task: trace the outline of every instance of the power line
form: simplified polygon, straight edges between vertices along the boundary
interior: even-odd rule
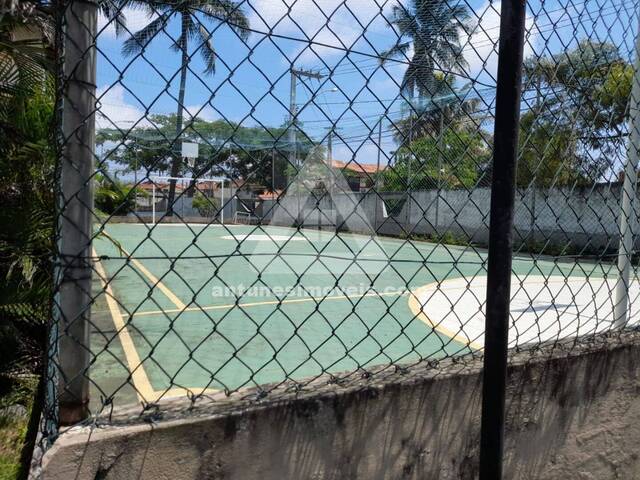
[[[372,62],[371,58],[354,61],[353,63],[363,62],[359,66],[349,65],[343,70],[331,70],[324,67],[322,68],[331,71],[331,76],[338,76],[347,74],[358,73],[372,69],[383,68],[379,61],[387,58],[378,55],[376,61],[367,65],[364,62]],[[493,27],[483,28],[481,33],[489,38],[482,39],[475,43],[468,41],[462,49],[462,52],[468,52],[472,50],[481,49],[490,46],[497,46],[497,39],[492,39],[486,32],[499,29],[499,25]],[[561,20],[562,24],[559,25],[559,21],[534,26],[529,32],[535,32],[539,34],[546,33],[573,26],[572,19]],[[626,0],[619,3],[608,6],[601,9],[589,10],[584,14],[599,13],[599,19],[609,16],[620,12],[615,7],[628,6],[634,6],[635,2]],[[396,65],[409,65],[411,60],[394,59]],[[530,16],[527,20],[534,20],[536,16]],[[559,9],[555,11],[563,10],[567,11],[570,9]],[[472,33],[469,38],[473,37]]]

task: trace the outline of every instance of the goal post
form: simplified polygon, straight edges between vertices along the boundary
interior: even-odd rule
[[[176,183],[181,182],[185,182],[188,184],[197,183],[212,182],[219,183],[221,187],[221,198],[219,215],[221,224],[224,224],[225,192],[225,182],[229,182],[229,178],[220,176],[210,177],[183,177],[161,176],[150,176],[149,178],[152,183],[152,197],[151,201],[152,209],[152,224],[156,225],[156,218],[157,214],[156,209],[156,187],[159,182],[168,182],[175,181]],[[230,184],[228,189],[231,189]]]

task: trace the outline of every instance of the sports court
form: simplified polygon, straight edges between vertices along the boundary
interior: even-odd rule
[[[97,397],[114,394],[125,401],[153,401],[190,392],[196,394],[237,390],[262,384],[313,378],[323,373],[353,372],[366,366],[411,364],[422,359],[435,359],[482,349],[484,325],[483,307],[486,287],[486,251],[474,248],[336,232],[268,226],[177,224],[121,224],[106,224],[104,232],[95,242],[94,295],[92,349],[98,357],[93,367]],[[611,319],[613,282],[605,276],[614,265],[527,257],[514,257],[511,345],[590,333],[610,327],[603,319]],[[632,285],[631,298],[638,296],[636,284]]]

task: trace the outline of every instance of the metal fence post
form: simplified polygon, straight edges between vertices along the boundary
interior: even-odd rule
[[[497,479],[502,478],[502,466],[505,408],[505,399],[512,253],[513,239],[513,223],[521,93],[526,0],[508,0],[501,3],[501,13],[494,134],[494,151],[492,179],[485,337],[480,457],[480,480]]]
[[[58,294],[59,357],[58,361],[60,377],[59,416],[60,424],[73,424],[88,416],[89,390],[88,368],[90,363],[89,335],[90,331],[91,275],[92,270],[90,261],[91,249],[93,200],[92,181],[95,140],[95,91],[96,65],[95,42],[97,13],[96,4],[89,1],[70,0],[64,4],[64,21],[66,28],[63,35],[64,49],[64,76],[62,84],[62,149],[59,161],[60,177],[57,218],[59,267]]]
[[[615,292],[614,315],[614,327],[619,328],[626,326],[628,312],[631,262],[634,246],[634,231],[636,224],[637,216],[635,208],[636,198],[639,153],[640,143],[640,117],[639,113],[640,95],[640,29],[636,35],[635,50],[635,60],[631,96],[629,102],[629,133],[627,149],[627,158],[625,164],[623,186],[621,192],[621,209],[619,223],[620,227],[620,242],[617,261],[619,276]]]

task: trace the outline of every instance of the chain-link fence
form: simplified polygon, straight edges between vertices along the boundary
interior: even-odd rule
[[[463,361],[484,354],[490,231],[492,186],[495,144],[511,141],[518,153],[515,182],[499,188],[516,191],[513,208],[513,238],[505,237],[511,270],[509,345],[523,349],[636,325],[638,287],[634,240],[637,157],[635,46],[638,5],[634,1],[570,2],[527,2],[521,101],[506,107],[519,117],[519,136],[500,129],[495,106],[501,90],[498,70],[499,2],[346,0],[134,1],[62,2],[58,27],[60,108],[56,298],[51,335],[46,437],[54,439],[59,426],[103,420],[119,408],[139,404],[142,412],[159,409],[168,398],[262,398],[276,389],[304,390],[320,383],[373,377],[426,362]],[[505,72],[519,72],[520,64],[504,65]],[[495,217],[509,229],[509,215]]]

